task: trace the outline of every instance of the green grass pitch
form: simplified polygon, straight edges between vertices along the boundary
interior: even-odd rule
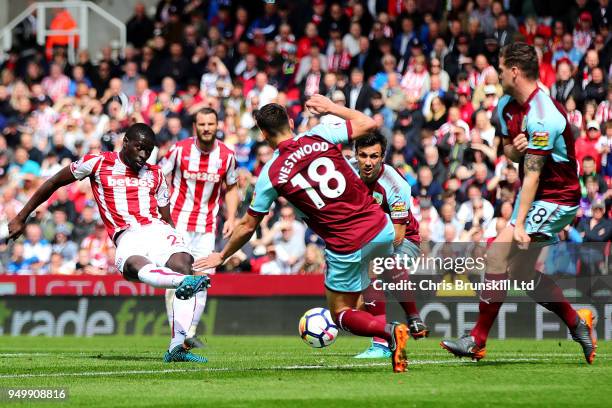
[[[376,407],[450,406],[454,407],[551,406],[609,406],[612,387],[612,342],[600,342],[595,365],[589,366],[585,363],[578,344],[571,341],[506,340],[489,342],[487,358],[477,363],[453,357],[439,347],[437,339],[409,341],[410,364],[408,373],[394,374],[388,360],[356,360],[351,357],[368,346],[368,340],[343,334],[331,347],[318,350],[309,348],[297,337],[232,337],[216,336],[208,339],[208,348],[197,352],[208,356],[210,363],[203,365],[193,363],[167,364],[161,362],[167,339],[160,337],[106,337],[86,338],[0,337],[0,387],[67,387],[69,395],[68,402],[37,402],[35,406],[95,406],[112,407],[193,406],[239,407],[264,406],[321,407],[325,406]],[[20,403],[6,404],[6,398],[0,405],[17,407]]]

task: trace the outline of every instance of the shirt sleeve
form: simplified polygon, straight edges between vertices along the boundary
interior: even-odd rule
[[[390,178],[393,183],[388,183],[388,186],[384,189],[386,190],[387,202],[391,219],[394,224],[403,224],[407,222],[409,218],[410,206],[411,198],[410,187],[406,181],[401,176],[393,174]]]
[[[561,131],[559,131],[559,126],[549,120],[535,121],[531,120],[527,128],[528,142],[527,153],[539,155],[550,155],[554,147],[556,141],[561,135]]]
[[[500,125],[500,130],[503,137],[507,137],[508,135],[508,130],[506,121],[504,117],[503,116],[503,112],[505,107],[508,103],[510,101],[510,97],[508,95],[504,95],[499,101],[496,110],[497,108],[497,114]]]
[[[347,144],[350,142],[352,134],[352,129],[350,121],[344,121],[340,123],[328,124],[319,124],[306,133],[307,136],[319,136],[333,144]]]
[[[175,166],[176,160],[179,150],[175,144],[159,162],[159,166],[160,166],[164,175],[167,176],[173,171]]]
[[[253,194],[252,200],[248,209],[248,213],[253,216],[258,216],[267,214],[273,202],[277,199],[278,195],[270,180],[268,171],[269,167],[267,164],[263,169],[257,180]]]
[[[237,181],[237,176],[236,161],[235,156],[234,154],[230,154],[228,158],[227,170],[226,172],[225,181],[227,186],[229,186],[234,185]]]
[[[169,203],[169,190],[162,170],[160,169],[159,175],[160,181],[156,192],[155,197],[157,201],[158,207],[166,207]]]
[[[101,155],[89,154],[84,156],[80,159],[70,164],[70,169],[74,177],[78,180],[82,180],[87,177],[94,173],[97,168],[103,159]]]

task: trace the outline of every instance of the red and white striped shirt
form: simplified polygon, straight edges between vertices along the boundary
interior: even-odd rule
[[[164,174],[171,177],[172,192],[170,197],[172,218],[178,230],[205,233],[215,233],[217,218],[221,201],[221,189],[223,181],[229,186],[237,182],[236,162],[234,152],[223,143],[219,141],[215,141],[215,147],[210,152],[204,153],[199,149],[195,138],[191,137],[174,145],[162,160],[160,164]]]
[[[612,103],[609,102],[611,101],[605,100],[600,103],[596,111],[595,118],[599,123],[603,125],[607,121],[612,119]]]
[[[403,77],[400,84],[401,87],[407,95],[421,100],[421,95],[429,89],[423,89],[425,84],[429,79],[429,73],[425,70],[419,73],[413,70],[409,70]]]
[[[75,178],[79,180],[89,177],[94,197],[98,205],[101,218],[111,239],[119,232],[124,230],[131,226],[158,223],[164,223],[158,211],[158,207],[166,207],[169,202],[169,191],[162,172],[159,166],[146,164],[138,174],[122,162],[117,152],[105,152],[98,154],[89,154],[75,162],[71,163],[70,168]]]

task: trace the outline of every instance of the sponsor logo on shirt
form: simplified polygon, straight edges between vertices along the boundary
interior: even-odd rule
[[[185,170],[183,173],[183,177],[187,180],[192,180],[208,182],[214,182],[216,183],[220,181],[220,175],[216,173],[198,172],[192,172]]]
[[[548,146],[549,140],[549,133],[547,132],[534,132],[534,133],[531,140],[533,146],[541,147],[545,147]]]
[[[391,213],[391,218],[398,219],[408,217],[408,209],[406,203],[402,201],[400,201],[393,204],[390,209]]]
[[[108,186],[113,187],[143,187],[154,188],[155,184],[153,180],[149,179],[129,177],[115,177],[109,176],[107,180]]]

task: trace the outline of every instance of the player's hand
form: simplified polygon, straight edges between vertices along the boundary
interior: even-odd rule
[[[192,269],[197,272],[208,269],[213,269],[219,266],[223,263],[223,258],[219,252],[212,252],[209,256],[202,258],[197,259],[193,264]]]
[[[224,224],[222,233],[223,235],[224,240],[225,239],[229,238],[232,234],[234,229],[234,226],[235,222],[233,221],[226,220],[226,221]]]
[[[24,232],[25,228],[25,222],[18,218],[18,217],[14,217],[8,224],[8,236],[6,239],[7,244],[10,239],[15,240]]]
[[[531,240],[530,236],[526,233],[525,228],[522,226],[516,225],[514,231],[514,240],[517,241],[519,249],[523,249],[523,250],[527,249],[529,244]]]
[[[512,142],[515,149],[521,153],[525,153],[527,149],[528,145],[528,141],[526,136],[524,133],[520,133],[514,138]]]
[[[323,115],[328,113],[332,110],[335,105],[330,99],[322,95],[319,94],[315,94],[310,97],[306,103],[306,108],[315,114],[319,115]]]

